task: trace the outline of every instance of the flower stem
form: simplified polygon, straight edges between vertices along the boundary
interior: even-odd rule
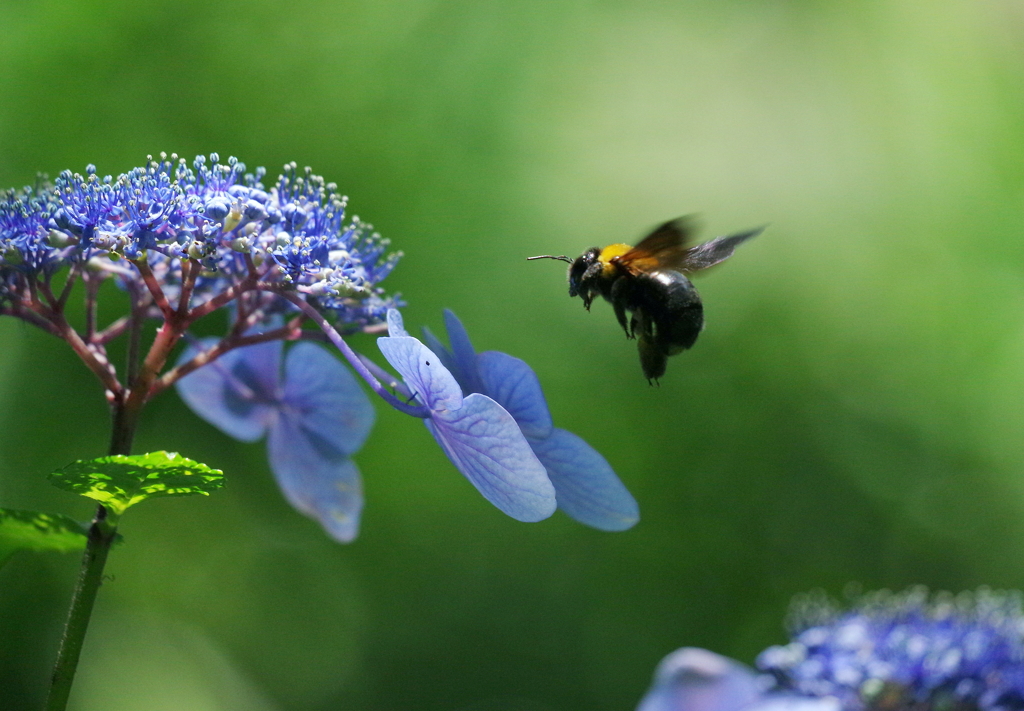
[[[237,348],[278,340],[294,340],[302,335],[301,323],[293,320],[289,325],[260,334],[256,334],[248,336],[237,335],[231,335],[223,339],[216,345],[200,352],[190,360],[169,370],[154,381],[150,388],[149,397],[151,399],[183,377],[200,368],[213,362],[226,353]]]
[[[51,685],[44,711],[64,711],[67,704],[85,636],[97,594],[102,581],[104,566],[116,532],[116,524],[109,521],[106,508],[100,505],[89,531],[88,540],[81,567],[51,680]]]
[[[52,676],[50,688],[44,711],[65,711],[97,594],[103,578],[103,572],[110,548],[116,536],[117,518],[100,504],[88,532],[87,544]],[[130,454],[137,416],[122,400],[116,400],[114,406],[110,454]]]
[[[278,293],[297,307],[320,327],[330,341],[340,350],[342,354],[359,376],[383,399],[390,405],[403,413],[424,419],[430,417],[430,411],[424,407],[411,405],[399,399],[390,393],[370,371],[355,352],[348,345],[319,312],[311,306],[300,296],[290,291],[281,290]]]

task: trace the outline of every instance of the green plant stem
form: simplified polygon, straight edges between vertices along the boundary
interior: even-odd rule
[[[117,518],[100,504],[88,533],[88,540],[51,680],[50,690],[44,709],[48,711],[65,711],[97,594],[103,578],[103,572],[110,548],[116,536]],[[138,413],[121,402],[114,405],[110,454],[130,454]]]
[[[84,640],[97,594],[102,581],[104,567],[116,532],[116,522],[109,521],[106,508],[101,505],[91,526],[79,576],[73,596],[51,681],[50,691],[45,706],[45,711],[64,711],[67,704]]]

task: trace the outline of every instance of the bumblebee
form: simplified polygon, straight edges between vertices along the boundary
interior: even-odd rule
[[[702,301],[687,274],[711,267],[730,257],[738,245],[758,235],[763,227],[729,236],[720,237],[695,246],[689,246],[694,232],[692,219],[684,217],[669,221],[659,226],[634,246],[616,243],[603,248],[593,247],[574,260],[566,256],[540,255],[527,260],[547,258],[561,260],[570,264],[568,276],[570,297],[580,296],[587,311],[598,294],[611,303],[619,323],[629,339],[637,339],[641,366],[645,377],[654,385],[665,373],[668,357],[690,348],[695,342],[704,325]]]

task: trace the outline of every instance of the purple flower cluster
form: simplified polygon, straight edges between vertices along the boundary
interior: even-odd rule
[[[742,665],[704,650],[684,649],[671,654],[658,669],[654,684],[638,711],[766,711],[766,706],[778,711],[876,711],[892,710],[937,711],[1015,711],[1024,708],[1024,619],[1020,595],[982,590],[957,596],[929,594],[919,587],[900,594],[884,592],[864,596],[851,609],[841,610],[817,596],[798,601],[793,615],[796,628],[791,643],[766,649],[756,660],[761,676]]]
[[[346,328],[378,322],[395,302],[376,285],[390,273],[400,254],[385,254],[389,243],[356,217],[346,222],[346,198],[308,168],[300,173],[293,162],[269,189],[261,182],[265,169],[246,174],[244,165],[231,157],[225,165],[215,153],[209,160],[199,155],[190,168],[184,159],[164,155],[115,178],[97,176],[95,166],[88,166],[84,175],[65,170],[54,183],[6,193],[0,201],[0,303],[15,303],[27,297],[33,279],[47,280],[64,266],[86,267],[93,273],[127,282],[140,279],[139,271],[125,264],[144,259],[171,301],[183,282],[182,266],[193,260],[203,267],[191,286],[194,306],[253,276],[296,289]]]

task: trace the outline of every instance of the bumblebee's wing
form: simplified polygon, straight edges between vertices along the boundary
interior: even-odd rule
[[[674,265],[665,265],[683,272],[693,272],[713,266],[723,261],[732,255],[737,246],[761,233],[765,227],[761,227],[749,231],[729,236],[715,238],[707,242],[685,250],[679,255],[679,259]]]
[[[675,219],[660,225],[626,253],[614,258],[617,263],[635,275],[661,268],[677,269],[687,253],[687,244],[692,241],[695,230],[693,218],[688,216]]]

